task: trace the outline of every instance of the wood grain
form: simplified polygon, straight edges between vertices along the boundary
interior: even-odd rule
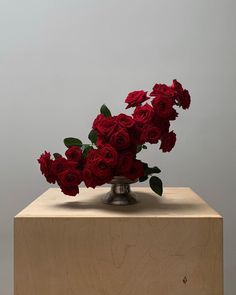
[[[68,206],[58,209],[58,190],[49,190],[46,195],[51,195],[52,200],[46,200],[44,195],[23,211],[15,219],[15,266],[14,270],[15,282],[15,295],[106,295],[197,295],[223,295],[223,276],[222,231],[223,221],[219,214],[212,209],[189,189],[168,189],[165,197],[180,200],[184,193],[189,205],[185,208],[182,198],[181,206],[174,202],[175,206],[169,201],[170,207],[166,205],[168,201],[163,202],[158,208],[148,208],[142,203],[142,210],[131,211],[132,217],[125,211],[104,210],[102,204],[99,208],[93,206],[83,209],[79,206]],[[148,198],[144,194],[142,200]]]

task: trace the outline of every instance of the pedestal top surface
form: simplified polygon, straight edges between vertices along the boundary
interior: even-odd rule
[[[61,218],[77,218],[92,217],[96,218],[103,217],[107,218],[118,217],[142,217],[173,218],[177,217],[184,218],[199,218],[203,217],[208,218],[221,218],[221,215],[213,209],[191,189],[187,187],[173,187],[165,188],[162,198],[157,196],[147,187],[132,187],[132,191],[136,193],[139,202],[137,204],[128,206],[117,206],[107,205],[102,203],[102,196],[108,192],[110,188],[107,187],[93,189],[81,188],[78,196],[74,197],[66,196],[57,188],[51,188],[36,199],[19,213],[15,218],[25,218],[29,217],[38,218],[42,217]]]

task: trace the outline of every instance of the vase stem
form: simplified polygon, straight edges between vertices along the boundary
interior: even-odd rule
[[[137,201],[135,197],[135,194],[131,192],[130,185],[131,181],[123,177],[114,177],[112,181],[111,182],[112,186],[111,187],[111,192],[107,193],[103,200],[104,204],[117,205],[129,205],[137,203]]]
[[[124,183],[114,183],[113,185],[112,183],[111,189],[112,193],[122,195],[130,193],[130,184]]]

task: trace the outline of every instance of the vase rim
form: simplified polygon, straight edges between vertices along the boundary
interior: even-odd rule
[[[112,180],[110,182],[111,184],[116,183],[121,183],[119,182],[124,183],[125,183],[129,184],[137,182],[138,179],[134,180],[128,179],[127,177],[123,176],[122,176],[116,175],[118,176],[113,176]]]

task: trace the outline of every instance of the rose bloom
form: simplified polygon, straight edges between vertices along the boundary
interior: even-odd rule
[[[161,95],[162,96],[172,97],[173,98],[175,94],[175,93],[174,89],[173,89],[165,84],[155,84],[153,88],[153,90],[150,94],[150,96],[157,96]]]
[[[100,179],[99,181],[95,175],[94,175],[89,167],[86,167],[83,171],[83,179],[86,186],[86,187],[90,187],[94,188],[99,185],[100,185]]]
[[[95,160],[93,167],[92,165],[91,169],[94,175],[101,180],[103,180],[104,183],[109,182],[112,178],[112,170],[110,166],[101,158],[98,158],[96,162]]]
[[[114,167],[117,163],[118,156],[117,152],[111,145],[107,144],[105,144],[99,148],[99,152],[103,159],[109,166]]]
[[[130,137],[131,145],[134,145],[141,144],[141,136],[143,128],[143,125],[138,123],[136,123],[132,129],[131,129],[129,133]]]
[[[161,137],[162,132],[160,128],[153,125],[146,125],[148,126],[144,126],[142,135],[141,136],[143,142],[147,142],[153,144],[158,142]]]
[[[97,121],[93,123],[93,128],[98,131],[99,134],[106,137],[110,137],[115,131],[117,128],[117,123],[115,117],[106,117],[103,115],[98,115],[98,117],[94,120]]]
[[[58,176],[57,181],[57,182],[63,193],[70,196],[74,196],[79,193],[79,190],[78,185],[64,185]],[[81,170],[81,174],[82,176],[82,172]]]
[[[129,151],[127,151],[119,154],[118,158],[118,162],[115,175],[123,175],[127,173],[130,171],[133,164],[134,158],[135,158],[135,154]]]
[[[66,156],[68,160],[69,160],[73,161],[78,162],[82,161],[82,151],[80,147],[76,146],[71,146],[73,147],[69,147],[67,151],[65,153]]]
[[[170,152],[173,148],[176,142],[176,135],[172,130],[171,132],[166,134],[162,137],[161,142],[160,149],[164,152]]]
[[[163,118],[168,118],[172,115],[173,109],[173,99],[169,97],[163,96],[158,96],[153,99],[152,103],[155,113],[159,116]]]
[[[51,156],[51,154],[50,153],[45,151],[40,157],[38,160],[39,165],[40,163],[40,168],[41,172],[45,177],[48,182],[51,183],[55,183],[56,179],[56,177],[51,168],[52,168],[53,159],[52,161]]]
[[[147,92],[143,91],[144,90],[140,90],[138,91],[134,91],[128,94],[128,95],[125,100],[125,103],[127,103],[126,109],[137,106],[142,105],[140,104],[150,98],[147,96]]]
[[[183,92],[183,88],[180,82],[179,82],[175,79],[174,79],[172,84],[171,87],[172,89],[178,93],[182,93]]]
[[[87,167],[89,166],[93,166],[94,164],[101,156],[98,149],[90,149],[87,154],[85,166]]]
[[[169,132],[170,124],[169,120],[168,119],[164,119],[157,116],[154,116],[153,124],[157,127],[159,127],[161,129],[161,133],[162,135],[167,133]]]
[[[188,109],[190,105],[191,101],[191,98],[189,94],[188,90],[184,89],[183,88],[181,84],[175,78],[172,83],[171,88],[176,91],[176,98],[180,105],[183,109]]]
[[[98,116],[94,119],[92,127],[93,129],[97,130],[98,126],[101,125],[101,121],[104,119],[104,115],[102,114],[98,114],[100,115],[96,115]]]
[[[130,137],[128,133],[125,129],[120,128],[120,129],[111,136],[110,143],[115,149],[119,150],[123,150],[129,147],[130,143]]]
[[[103,136],[99,134],[97,138],[96,145],[98,147],[102,146],[108,143],[109,140],[104,136]]]
[[[128,172],[129,173],[125,173],[124,176],[133,181],[137,180],[139,178],[144,175],[144,170],[142,162],[139,160],[137,160],[135,159],[131,168]]]
[[[87,155],[85,167],[85,169],[90,170],[92,175],[94,175],[97,180],[98,178],[97,185],[99,185],[103,184],[111,180],[112,176],[112,167],[106,162],[107,160],[104,155],[101,155],[100,150],[101,149],[98,149],[94,150],[90,150]],[[87,170],[85,178],[86,176],[86,182],[87,180],[87,176],[89,173]]]
[[[54,174],[57,175],[62,172],[70,168],[75,168],[76,166],[76,162],[71,161],[66,159],[61,156],[58,157],[53,161],[52,166],[51,168]]]
[[[174,121],[174,119],[175,121],[178,116],[178,114],[176,110],[174,109],[172,109],[172,113],[171,114],[168,118],[168,120]]]
[[[62,192],[67,195],[72,196],[74,196],[78,194],[79,193],[79,189],[78,186],[67,186],[69,187],[60,186]]]
[[[85,166],[87,167],[91,167],[95,165],[96,162],[98,162],[98,160],[103,159],[104,156],[100,154],[101,147],[100,147],[96,149],[90,149],[87,154]],[[105,145],[106,147],[109,145]]]
[[[72,186],[76,186],[80,184],[82,180],[82,172],[80,170],[73,168],[66,170],[59,174],[58,177],[62,186],[67,187]]]
[[[180,96],[179,100],[180,98],[180,103],[183,109],[188,109],[190,105],[191,101],[191,98],[189,94],[188,90],[185,89],[183,92],[183,94],[184,95]]]
[[[133,127],[135,123],[132,117],[122,113],[117,116],[116,115],[116,120],[118,125],[123,128],[128,129]]]
[[[146,103],[145,105],[136,107],[134,112],[133,115],[134,120],[139,123],[142,124],[150,123],[154,115],[154,111],[152,107],[150,105]]]

